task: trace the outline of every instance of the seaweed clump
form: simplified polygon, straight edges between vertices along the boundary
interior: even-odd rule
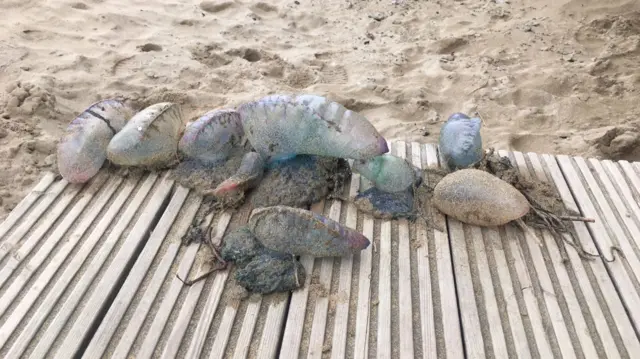
[[[592,219],[584,218],[578,213],[566,208],[560,195],[552,184],[526,176],[520,172],[512,163],[509,157],[500,156],[490,149],[481,160],[471,167],[489,173],[510,184],[525,196],[532,209],[521,219],[525,226],[548,230],[558,242],[563,241],[575,248],[581,258],[592,259],[598,255],[587,252],[578,240],[573,228],[567,225],[567,221],[575,221],[592,222]],[[421,187],[416,189],[416,205],[419,212],[418,216],[426,220],[428,225],[434,225],[429,220],[429,213],[435,210],[431,204],[431,199],[435,185],[450,172],[437,168],[430,168],[423,171],[424,180]],[[568,260],[563,252],[563,261]],[[562,235],[568,234],[570,239]]]
[[[227,234],[224,238],[221,254],[223,261],[234,262],[238,268],[235,274],[236,282],[249,291],[265,294],[296,290],[305,281],[306,275],[304,268],[295,257],[270,250],[261,245],[247,227],[243,226]]]
[[[276,162],[267,169],[260,183],[251,193],[251,203],[256,207],[266,207],[280,205],[301,208],[307,208],[311,205],[322,200],[335,193],[340,193],[351,178],[351,170],[347,161],[341,158],[307,155],[298,155],[285,161]]]

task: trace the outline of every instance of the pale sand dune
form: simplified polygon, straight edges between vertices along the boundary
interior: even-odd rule
[[[6,215],[40,176],[40,171],[51,168],[56,141],[70,120],[96,100],[120,95],[139,107],[162,101],[174,101],[182,105],[187,121],[215,107],[236,105],[244,101],[277,92],[304,92],[327,96],[367,116],[389,140],[436,142],[441,123],[454,111],[478,112],[484,121],[484,145],[505,149],[640,160],[638,127],[640,74],[640,2],[635,0],[511,1],[405,1],[396,6],[389,1],[302,0],[270,1],[63,1],[2,0],[0,8],[0,219]]]

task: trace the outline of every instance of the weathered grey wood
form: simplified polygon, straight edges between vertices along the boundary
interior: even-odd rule
[[[75,290],[68,296],[61,309],[57,313],[57,318],[61,318],[64,314],[65,305],[69,309],[67,313],[71,312],[78,302],[81,295],[94,278],[120,236],[136,213],[156,181],[157,176],[153,175],[147,178],[134,197],[129,203],[124,213],[120,213],[122,208],[127,202],[139,179],[129,179],[100,221],[86,238],[78,251],[53,286],[28,322],[24,323],[23,318],[38,299],[40,295],[67,257],[80,238],[75,237],[57,253],[18,304],[0,330],[3,344],[17,327],[22,324],[22,330],[7,353],[6,358],[16,358],[20,357],[52,312],[57,303],[78,272],[84,266],[87,270],[75,286]],[[120,218],[89,265],[83,266],[88,256],[101,239],[107,229],[113,225],[112,221],[120,214]],[[55,325],[55,320],[48,327]]]
[[[352,285],[353,255],[348,255],[340,259],[339,288],[338,297],[336,307],[334,329],[331,347],[331,358],[338,359],[346,357],[347,345],[347,340],[349,335],[348,320],[350,315],[354,316],[354,313],[349,313]],[[348,203],[346,206],[346,226],[350,228],[357,228],[358,212],[354,203]],[[354,198],[357,194],[360,183],[360,179],[358,173],[353,173],[349,190],[349,198]]]
[[[40,236],[49,229],[82,187],[79,185],[73,185],[71,189],[62,194],[67,187],[67,182],[63,180],[54,184],[46,191],[41,200],[26,219],[11,235],[4,239],[0,245],[0,261],[4,259],[8,253],[14,249],[16,244],[37,224],[40,224],[36,230],[38,231]],[[46,216],[40,221],[42,215]]]
[[[411,267],[416,264],[411,261],[411,242],[409,230],[409,223],[407,219],[398,219],[398,256],[397,260],[398,266],[398,282],[399,336],[400,345],[399,352],[400,357],[412,358],[415,356],[413,339],[414,340],[412,290]],[[403,141],[395,141],[396,156],[406,160],[407,158],[407,144]]]
[[[90,343],[84,352],[84,358],[101,358],[110,340],[117,328],[119,323],[133,299],[139,286],[146,275],[157,252],[183,206],[188,193],[187,189],[179,187],[174,194],[168,206],[148,240],[113,302],[110,306],[108,311],[102,320],[101,324],[94,334]],[[200,202],[188,209],[194,216]],[[190,222],[180,224],[183,233],[187,231]]]
[[[598,205],[606,205],[606,199],[599,188],[590,188],[597,185],[592,174],[580,170],[574,158],[560,155],[556,159],[577,204],[583,216],[593,218],[594,222],[586,223],[586,227],[578,235],[585,249],[591,253],[600,253],[606,261],[595,260],[589,263],[598,284],[593,286],[599,295],[598,301],[603,309],[605,318],[611,331],[613,341],[616,345],[616,349],[603,339],[603,345],[608,345],[613,351],[607,350],[607,355],[619,351],[622,357],[640,351],[638,339],[624,307],[625,295],[636,296],[628,273],[625,268],[625,259],[619,255],[615,254],[615,260],[611,261],[612,257],[611,247],[614,242],[609,235],[615,231],[609,226],[614,226],[619,230],[619,224],[613,219],[611,224],[608,218],[611,214],[602,213],[603,211]],[[594,203],[588,193],[597,192],[600,199]],[[585,177],[589,178],[588,183]]]
[[[429,235],[427,229],[427,224],[422,221],[418,221],[415,226],[417,245],[416,253],[419,288],[421,337],[422,350],[424,359],[437,359],[436,330],[435,331],[434,305],[432,293],[432,281],[430,269],[429,247],[428,243],[429,239]],[[423,169],[427,164],[426,153],[418,142],[411,142],[411,162],[415,167]],[[423,179],[428,185],[428,178]]]
[[[331,286],[334,258],[329,257],[320,259],[321,265],[319,283],[326,290],[326,294],[317,297],[314,310],[313,320],[311,324],[311,332],[308,353],[307,357],[312,358],[320,358],[322,357],[327,320],[327,313],[329,305],[329,294]],[[331,201],[328,218],[338,221],[340,220],[341,202],[337,200]]]
[[[155,190],[152,197],[111,263],[107,271],[108,275],[103,276],[85,303],[84,307],[62,341],[57,354],[61,357],[72,357],[77,354],[88,331],[94,320],[98,320],[98,316],[110,292],[116,289],[118,277],[123,274],[124,270],[130,261],[134,260],[133,256],[138,246],[143,242],[152,222],[168,195],[173,185],[173,181],[165,177]],[[54,342],[64,327],[63,316],[55,318],[54,322],[40,338],[31,356],[35,358],[45,358]],[[72,314],[77,309],[69,306],[68,314]]]
[[[467,252],[471,250],[467,247],[472,241],[482,240],[479,238],[474,238],[466,239],[462,223],[452,218],[447,218],[451,243],[456,282],[456,287],[460,309],[461,322],[464,335],[464,344],[466,349],[467,357],[472,358],[485,358],[484,344],[482,336],[482,330],[479,317],[477,304],[473,286],[469,260]]]
[[[354,358],[361,359],[369,358],[369,338],[371,307],[371,284],[373,245],[371,245],[360,253],[360,260],[358,284],[357,309],[356,318],[356,329],[354,345]],[[363,221],[363,234],[370,239],[374,239],[374,220],[371,215],[365,214]]]
[[[584,301],[587,306],[597,306],[597,302],[592,295],[591,288],[580,288],[576,291],[569,275],[579,275],[589,281],[582,265],[582,261],[575,250],[563,244],[561,248],[556,241],[549,233],[544,233],[544,242],[549,252],[550,259],[557,279],[556,287],[561,288],[561,294],[565,301],[573,324],[574,335],[578,337],[579,345],[585,358],[594,358],[605,353],[599,353],[595,343],[598,333],[591,331],[581,308],[580,300]],[[565,205],[572,209],[575,205],[567,186],[554,160],[550,165],[544,160],[545,167],[543,167],[543,161],[536,153],[528,153],[528,157],[538,180],[554,184],[563,199],[567,195]],[[608,332],[605,322],[599,317],[596,322],[596,327]],[[566,253],[570,263],[563,263],[562,253]],[[600,307],[590,310],[593,317],[597,312],[601,314]],[[562,240],[573,240],[569,234],[562,234]],[[575,222],[571,226],[584,225],[584,223]],[[586,296],[594,299],[589,301]],[[549,176],[545,171],[546,167]],[[591,292],[585,295],[586,291]],[[580,295],[584,295],[581,299]],[[617,353],[614,349],[613,353]]]
[[[35,202],[43,196],[45,192],[54,181],[56,175],[51,172],[46,172],[40,182],[34,186],[30,192],[23,198],[9,214],[0,225],[0,239],[1,241],[8,231],[23,217]]]
[[[438,276],[437,280],[439,289],[439,294],[440,310],[442,317],[442,334],[444,338],[445,348],[445,353],[438,353],[438,355],[446,356],[448,359],[453,358],[463,358],[464,354],[460,323],[458,303],[455,286],[451,285],[454,281],[454,274],[452,260],[452,252],[449,241],[449,236],[448,231],[445,225],[445,218],[443,214],[435,210],[434,221],[443,228],[434,228],[434,235],[435,253],[430,252],[430,257],[435,258]],[[439,167],[436,146],[428,143],[425,147],[427,167]]]
[[[103,173],[89,186],[88,190],[80,199],[59,225],[55,229],[47,239],[36,255],[23,269],[0,299],[0,316],[4,313],[30,279],[33,274],[48,255],[63,237],[105,182],[107,178]],[[48,223],[34,232],[29,238],[23,242],[19,249],[13,251],[0,271],[0,286],[1,288],[28,255],[34,247],[45,235],[53,223]],[[81,223],[80,227],[85,229],[81,232],[75,235],[81,236],[91,223],[102,207],[96,205],[91,216]],[[102,206],[109,199],[110,195],[104,197],[102,201]],[[119,182],[112,186],[113,190],[118,186]]]
[[[304,267],[307,274],[303,287],[295,291],[291,296],[290,304],[286,320],[282,343],[284,343],[279,354],[281,358],[291,358],[298,357],[299,355],[304,325],[305,315],[307,307],[307,303],[315,258],[308,256],[301,256],[300,261]],[[323,201],[312,206],[312,212],[321,213],[324,203]]]
[[[207,300],[204,305],[203,312],[196,327],[194,335],[186,355],[189,357],[195,358],[199,357],[202,352],[205,340],[214,315],[218,307],[220,300],[229,271],[220,271],[215,274],[214,281],[208,296]],[[219,246],[226,229],[226,225],[223,226],[219,224],[216,234],[212,240],[213,244]],[[228,333],[219,333],[222,335],[226,335]],[[170,347],[168,345],[165,350]]]
[[[202,357],[213,358],[368,357],[478,358],[495,357],[631,358],[640,351],[638,331],[640,288],[640,164],[515,152],[508,153],[523,175],[554,182],[567,206],[597,220],[593,223],[573,222],[577,238],[588,252],[600,252],[613,262],[582,260],[573,248],[558,241],[547,231],[523,232],[511,224],[502,229],[468,226],[434,211],[435,228],[428,228],[421,222],[379,220],[357,211],[354,203],[335,200],[314,205],[312,209],[336,220],[344,216],[347,227],[360,228],[373,244],[358,254],[341,258],[301,258],[309,275],[303,288],[288,295],[253,296],[245,299],[233,297],[232,271],[222,271],[188,288],[174,276],[195,277],[209,269],[208,250],[198,242],[185,247],[180,241],[202,204],[202,197],[179,186],[168,201],[172,184],[154,174],[141,178],[108,178],[103,171],[85,186],[70,185],[47,174],[0,226],[0,252],[5,258],[0,267],[0,303],[0,356],[8,358],[70,357],[83,351],[81,344],[93,323],[99,323],[82,358],[123,357],[149,358]],[[438,166],[436,146],[413,143],[394,142],[392,152],[418,166]],[[212,213],[204,224],[215,223],[215,242],[222,238],[233,218],[241,218],[235,227],[247,220],[234,212]],[[350,198],[371,185],[355,173],[350,188]],[[309,290],[313,275],[315,283],[326,291]],[[625,257],[609,249],[619,245]],[[121,273],[125,263],[132,266],[129,273]],[[534,236],[542,241],[543,247],[537,246]]]
[[[546,313],[541,313],[542,317],[546,316],[549,317],[556,341],[563,358],[576,358],[576,352],[581,348],[575,347],[569,334],[569,329],[566,321],[554,320],[557,318],[562,318],[562,314],[558,300],[562,293],[555,293],[551,277],[545,263],[545,255],[535,239],[537,238],[531,238],[529,233],[522,233],[524,240],[523,244],[527,246],[531,260],[525,259],[525,262],[533,262],[534,271],[529,266],[529,277],[532,281],[537,279],[541,290],[530,290],[535,294],[538,307],[546,309]],[[515,163],[521,175],[528,179],[534,178],[529,172],[524,154],[514,151]],[[553,245],[553,241],[547,230],[543,232],[539,231],[533,232],[545,246],[549,246]],[[546,333],[549,335],[551,327]],[[543,301],[545,305],[541,305]]]

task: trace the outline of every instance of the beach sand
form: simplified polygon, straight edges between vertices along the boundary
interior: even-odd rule
[[[480,116],[484,122],[482,133],[485,147],[515,150],[633,160],[640,160],[640,111],[638,93],[640,86],[640,2],[635,0],[495,1],[380,1],[310,0],[262,1],[168,1],[112,0],[56,1],[5,0],[0,3],[0,218],[4,218],[41,176],[41,172],[55,166],[55,144],[70,121],[96,100],[119,96],[138,108],[166,100],[181,104],[187,122],[214,108],[232,106],[273,93],[311,93],[325,96],[365,115],[387,139],[437,143],[439,128],[451,113],[459,111]]]

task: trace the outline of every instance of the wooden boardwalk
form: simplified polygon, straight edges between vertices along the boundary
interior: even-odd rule
[[[311,208],[362,232],[375,244],[355,256],[340,258],[301,258],[308,274],[305,286],[294,293],[238,298],[232,276],[225,270],[191,286],[184,286],[175,275],[195,277],[209,268],[208,253],[198,242],[185,246],[180,242],[201,205],[202,198],[157,173],[125,178],[101,173],[85,186],[72,185],[48,173],[0,225],[0,358],[363,358],[638,358],[640,352],[640,164],[569,157],[505,152],[524,174],[555,183],[566,205],[596,220],[592,223],[574,223],[581,242],[588,251],[604,257],[583,261],[570,246],[556,242],[549,233],[537,231],[545,246],[541,247],[512,225],[491,229],[469,226],[438,214],[434,220],[439,230],[405,221],[382,221],[358,212],[352,204],[335,200],[315,205]],[[420,166],[438,166],[434,145],[393,143],[393,151]],[[246,222],[252,209],[244,208],[236,212],[216,213],[205,220],[214,228],[215,240],[220,240],[225,232]],[[355,174],[350,189],[353,194],[368,183]]]

